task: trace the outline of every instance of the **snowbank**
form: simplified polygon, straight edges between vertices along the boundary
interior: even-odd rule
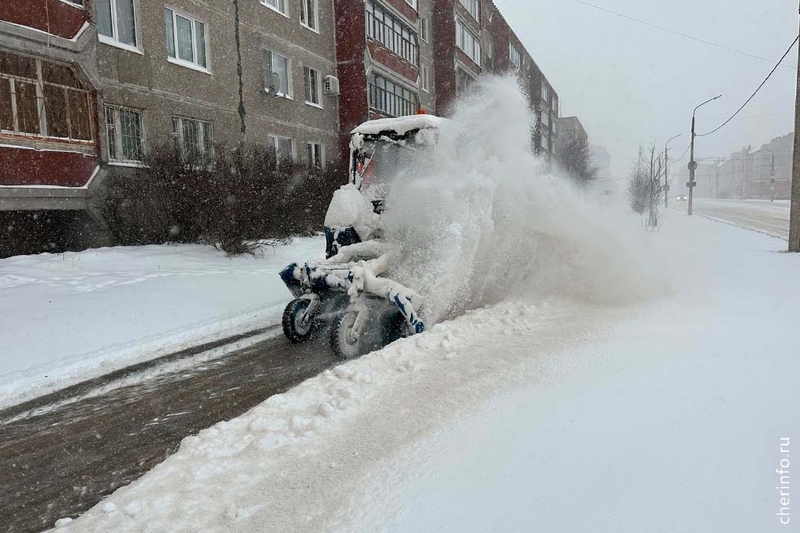
[[[0,260],[0,337],[3,347],[0,357],[0,407],[8,405],[133,364],[188,347],[277,324],[283,306],[291,297],[278,276],[279,271],[291,262],[324,257],[324,238],[303,238],[286,247],[265,248],[261,257],[228,258],[212,247],[196,245],[176,245],[105,248],[76,253],[19,256]]]

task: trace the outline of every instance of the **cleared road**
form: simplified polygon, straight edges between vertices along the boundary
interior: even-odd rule
[[[0,412],[0,522],[4,531],[11,533],[40,531],[52,527],[58,518],[75,516],[88,509],[118,488],[138,478],[175,451],[183,438],[221,421],[236,417],[275,394],[280,393],[336,364],[337,359],[323,341],[296,346],[279,336],[218,358],[207,358],[210,350],[225,348],[225,343],[218,343],[176,354],[146,368],[130,369]],[[248,340],[244,338],[228,339],[228,344]]]
[[[695,213],[713,218],[739,226],[763,232],[788,240],[790,211],[790,205],[788,201],[777,201],[773,202],[761,200],[719,200],[697,199],[694,203],[694,209]],[[677,209],[685,208],[685,204],[678,204]]]

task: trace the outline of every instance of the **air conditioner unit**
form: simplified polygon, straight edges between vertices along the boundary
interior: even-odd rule
[[[324,93],[327,95],[340,95],[340,83],[338,78],[334,76],[328,76],[324,77]]]

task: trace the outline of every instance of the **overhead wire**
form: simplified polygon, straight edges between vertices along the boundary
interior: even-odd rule
[[[599,6],[583,0],[572,0],[575,2],[613,15],[675,35],[711,46],[733,53],[756,59],[763,61],[772,62],[772,60],[753,54],[739,50],[703,39],[643,20]]]
[[[800,38],[800,35],[795,37],[792,43],[775,66],[774,67],[753,93],[735,113],[717,128],[707,133],[695,135],[698,137],[703,137],[708,136],[720,130],[734,119],[752,100],[764,86],[791,51]]]

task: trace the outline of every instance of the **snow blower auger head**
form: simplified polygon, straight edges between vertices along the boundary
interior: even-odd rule
[[[419,115],[392,119],[383,119],[366,122],[351,132],[349,183],[335,192],[325,219],[326,260],[290,265],[280,273],[281,278],[296,298],[286,306],[282,322],[284,333],[292,342],[304,342],[327,325],[333,350],[341,359],[350,359],[380,348],[400,338],[423,332],[425,327],[419,312],[425,301],[412,290],[384,276],[401,260],[398,247],[384,243],[381,217],[392,182],[415,173],[416,153],[434,148],[438,130],[445,120],[435,116]]]

